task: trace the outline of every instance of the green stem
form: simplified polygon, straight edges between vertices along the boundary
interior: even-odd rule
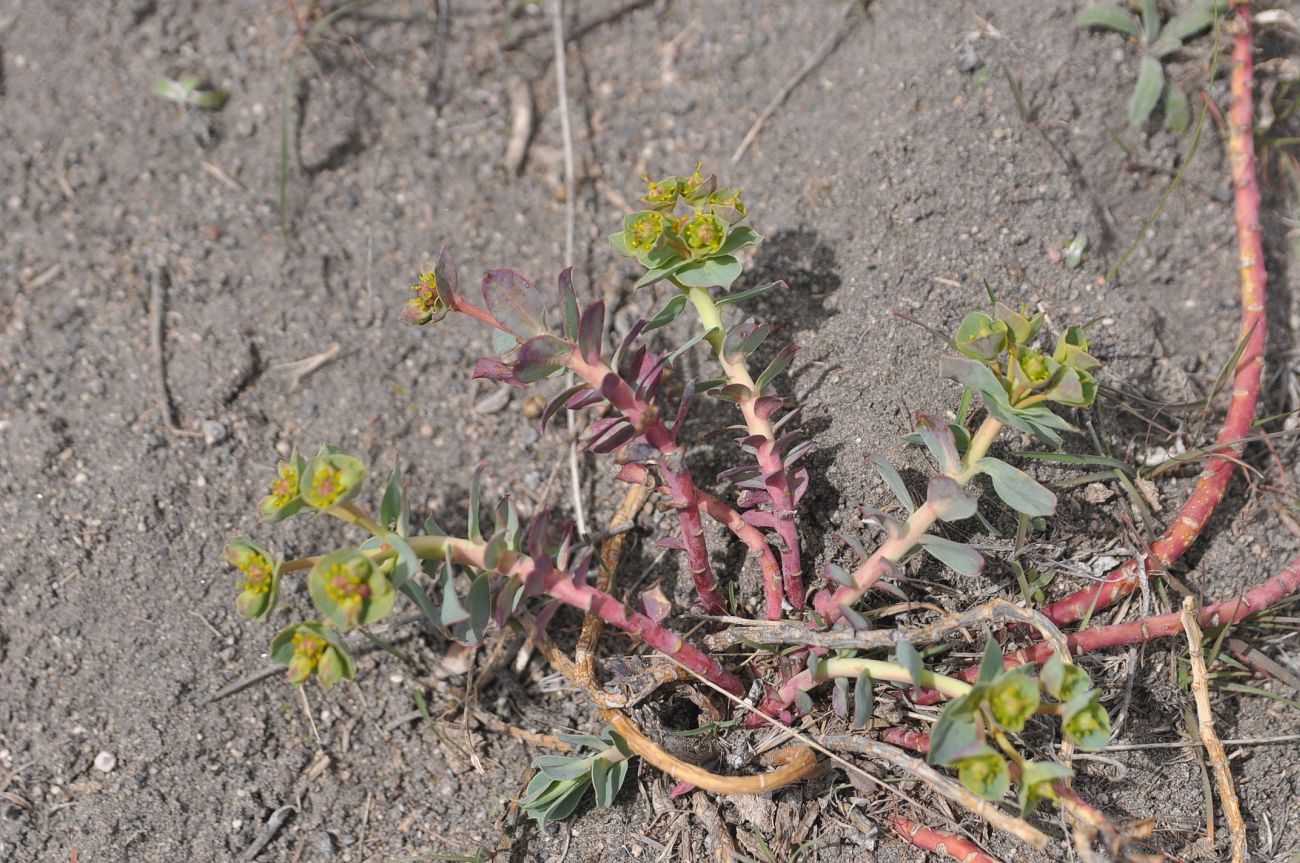
[[[374,519],[354,504],[347,503],[325,510],[328,514],[345,522],[366,530],[376,536],[385,536],[389,532]]]
[[[961,697],[972,689],[971,685],[960,680],[923,669],[919,681],[914,680],[910,670],[898,663],[858,658],[832,658],[819,664],[816,677],[808,669],[793,676],[783,684],[776,696],[784,705],[793,702],[798,691],[808,691],[818,684],[836,678],[856,678],[865,674],[873,681],[885,681],[918,685],[923,688],[935,689],[951,698]]]

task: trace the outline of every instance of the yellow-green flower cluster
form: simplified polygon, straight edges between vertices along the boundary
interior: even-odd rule
[[[638,201],[646,208],[625,217],[624,230],[610,239],[620,254],[636,258],[650,269],[661,267],[674,261],[688,262],[705,260],[729,251],[724,248],[732,228],[745,218],[746,210],[739,189],[718,189],[716,176],[703,174],[699,165],[693,174],[685,177],[672,176],[659,180],[645,178],[646,192]]]
[[[245,617],[254,618],[265,617],[269,612],[277,599],[280,563],[270,552],[245,539],[234,539],[226,545],[224,552],[225,559],[241,573],[240,593],[236,601],[237,610]]]

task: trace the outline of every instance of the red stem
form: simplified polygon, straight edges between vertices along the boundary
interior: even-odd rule
[[[696,489],[696,496],[701,510],[715,520],[730,529],[757,557],[764,581],[766,619],[773,620],[780,619],[782,615],[782,591],[781,570],[770,547],[761,531],[744,521],[740,513],[720,499],[700,489]],[[651,475],[642,464],[628,464],[621,468],[617,478],[625,482],[647,484]],[[658,491],[667,495],[667,489],[661,486]]]
[[[889,821],[890,825],[897,835],[917,848],[964,863],[1000,863],[997,859],[986,854],[973,843],[962,837],[923,826],[918,823],[897,815],[891,815]]]
[[[1260,230],[1261,193],[1258,185],[1252,128],[1254,79],[1249,6],[1243,2],[1234,7],[1240,19],[1240,32],[1235,37],[1230,85],[1232,101],[1228,117],[1228,151],[1235,194],[1235,216],[1239,264],[1242,319],[1238,343],[1245,342],[1235,370],[1231,401],[1217,442],[1223,445],[1212,454],[1191,495],[1172,524],[1152,546],[1146,569],[1156,571],[1169,567],[1193,543],[1224,496],[1242,448],[1240,441],[1249,435],[1255,414],[1262,370],[1267,325],[1265,316],[1266,274]],[[1132,560],[1108,574],[1104,580],[1041,609],[1042,613],[1058,626],[1081,620],[1095,611],[1110,607],[1135,589],[1139,582],[1138,563]]]
[[[1300,557],[1296,557],[1288,566],[1268,580],[1240,596],[1203,607],[1198,614],[1201,627],[1210,628],[1238,622],[1249,615],[1263,610],[1289,595],[1300,591]],[[1130,622],[1092,628],[1068,634],[1066,638],[1071,654],[1076,655],[1108,648],[1148,642],[1154,639],[1184,634],[1179,613],[1171,613]],[[1054,654],[1051,645],[1040,642],[1007,655],[1003,666],[1008,668],[1028,664],[1042,664]],[[925,690],[914,701],[918,704],[930,704],[942,700],[943,696],[932,690]],[[968,682],[978,679],[978,669],[972,665],[956,676]]]
[[[698,494],[683,455],[672,433],[659,418],[658,409],[638,397],[630,386],[602,360],[587,362],[576,347],[565,361],[566,366],[591,387],[605,391],[608,401],[645,436],[646,441],[661,453],[659,464],[666,488],[676,510],[690,571],[703,607],[709,614],[726,615],[727,609],[718,591],[716,578],[712,570],[700,515]]]
[[[593,614],[608,624],[621,629],[731,693],[742,697],[745,689],[740,680],[710,656],[645,615],[628,608],[624,603],[588,584],[576,582],[566,570],[553,569],[543,579],[543,589],[548,595],[580,610]],[[486,567],[484,558],[485,544],[456,539],[447,542],[454,563],[485,569],[504,575],[516,574],[526,581],[536,568],[533,560],[525,555],[508,552],[502,554],[495,567]]]

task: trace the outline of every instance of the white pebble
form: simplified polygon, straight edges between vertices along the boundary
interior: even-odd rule
[[[106,774],[111,772],[115,769],[117,762],[116,756],[112,753],[107,751],[101,751],[95,757],[93,763],[93,767],[98,771]]]

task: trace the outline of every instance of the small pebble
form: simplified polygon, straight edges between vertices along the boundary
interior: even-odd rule
[[[211,419],[202,421],[201,426],[202,432],[206,445],[213,446],[221,443],[227,439],[228,435],[228,431],[224,424]]]
[[[476,403],[473,408],[476,413],[483,414],[492,414],[504,409],[508,404],[511,398],[511,389],[506,386],[500,386],[493,392]]]
[[[1107,486],[1100,483],[1089,483],[1084,490],[1084,498],[1088,503],[1095,504],[1100,504],[1109,500],[1114,496],[1115,492]]]
[[[94,769],[102,773],[107,774],[111,772],[115,769],[117,762],[116,756],[112,753],[107,751],[101,751],[95,757],[93,763]]]
[[[529,419],[538,419],[542,415],[547,401],[538,395],[532,395],[527,398],[522,406],[522,413]]]

